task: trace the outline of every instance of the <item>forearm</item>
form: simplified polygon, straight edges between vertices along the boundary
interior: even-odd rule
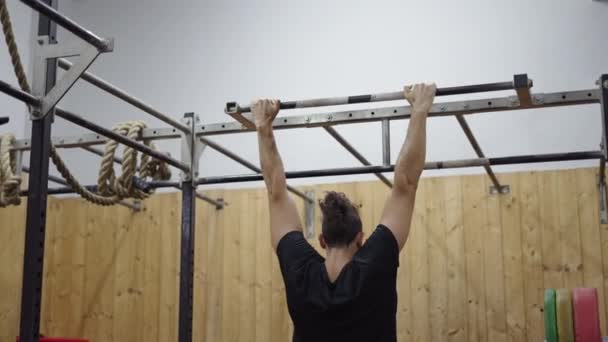
[[[277,147],[273,131],[271,127],[263,128],[257,130],[259,148],[260,162],[264,179],[269,195],[271,199],[283,196],[286,192],[286,182],[283,164],[279,153]]]
[[[421,174],[424,168],[426,155],[426,127],[427,113],[413,113],[409,123],[406,139],[403,145],[397,160],[395,168],[394,183],[395,190],[406,190],[412,187],[416,187]]]

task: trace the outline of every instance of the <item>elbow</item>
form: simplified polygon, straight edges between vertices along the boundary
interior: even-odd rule
[[[403,174],[399,176],[395,176],[393,188],[393,192],[404,195],[409,194],[415,194],[417,190],[419,183],[420,178],[420,174],[412,175]]]

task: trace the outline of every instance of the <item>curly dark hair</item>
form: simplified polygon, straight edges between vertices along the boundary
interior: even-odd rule
[[[328,247],[343,247],[347,246],[354,241],[358,233],[362,231],[362,224],[357,207],[348,199],[344,193],[332,191],[328,191],[325,195],[324,199],[319,201],[319,204],[323,215],[322,224],[322,233]]]

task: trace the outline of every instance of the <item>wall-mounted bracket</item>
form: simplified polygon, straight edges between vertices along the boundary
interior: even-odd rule
[[[489,191],[489,193],[493,195],[498,194],[509,194],[510,192],[510,186],[508,185],[501,185],[500,187],[492,186],[490,186]]]
[[[305,230],[304,234],[307,239],[313,238],[315,236],[315,232],[314,228],[315,224],[315,217],[316,201],[305,200],[305,226]],[[313,199],[315,198],[315,191],[306,191],[305,193],[308,198]]]
[[[34,120],[40,119],[47,115],[63,97],[80,77],[96,59],[101,52],[95,47],[83,41],[78,40],[60,44],[49,44],[49,40],[48,36],[42,36],[37,39],[34,56],[34,77],[46,77],[47,61],[63,57],[80,56],[76,64],[65,73],[52,89],[45,94],[43,85],[46,85],[46,79],[38,80],[34,79],[34,89],[32,89],[34,95],[40,98],[40,104],[32,108],[31,117]],[[113,49],[113,39],[108,39],[109,45],[108,50],[102,52],[111,52]]]

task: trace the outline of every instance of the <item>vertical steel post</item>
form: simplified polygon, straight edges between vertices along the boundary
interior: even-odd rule
[[[608,74],[603,74],[598,81],[600,89],[600,101],[602,117],[602,150],[605,160],[608,160]]]
[[[383,165],[391,165],[390,146],[390,121],[388,120],[382,120],[382,149],[383,161]]]
[[[196,117],[193,112],[184,114],[184,121],[190,128],[190,132],[186,133],[182,133],[182,162],[189,164],[190,168],[189,172],[182,172],[182,180],[181,184],[182,198],[181,246],[180,251],[180,266],[178,342],[192,342],[193,308],[193,283],[195,240],[195,190],[196,188],[195,181],[198,174],[198,159],[204,148],[192,132],[195,132]]]
[[[29,175],[28,187],[30,191],[28,196],[24,253],[22,284],[20,327],[20,342],[39,342],[40,318],[42,296],[46,217],[49,161],[51,142],[51,127],[53,119],[53,110],[48,115],[32,122],[31,137],[30,167],[32,171]],[[38,36],[48,36],[51,44],[56,43],[56,24],[44,16],[40,15],[38,30]],[[34,75],[39,79],[45,79],[45,93],[49,92],[55,84],[56,78],[56,65],[54,60],[48,60],[46,64],[46,75]],[[53,8],[57,8],[57,0],[44,0],[44,2]]]

